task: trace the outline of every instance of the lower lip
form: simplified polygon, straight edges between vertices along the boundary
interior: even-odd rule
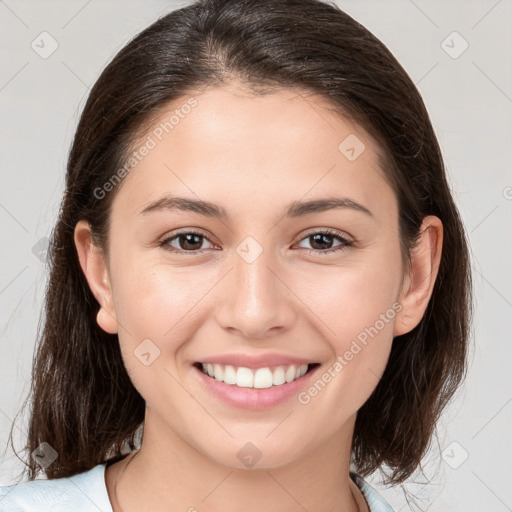
[[[241,408],[253,410],[261,410],[273,407],[285,402],[292,397],[297,395],[302,389],[308,385],[311,378],[320,366],[316,366],[301,377],[289,383],[262,389],[254,388],[245,388],[227,384],[219,381],[205,374],[197,367],[193,365],[193,369],[207,389],[219,398],[230,405]]]

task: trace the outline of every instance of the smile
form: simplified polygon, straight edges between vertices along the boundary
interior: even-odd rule
[[[191,366],[201,386],[207,393],[212,395],[225,404],[238,408],[253,410],[263,410],[283,404],[291,400],[308,386],[320,368],[320,363],[285,364],[269,366],[260,366],[250,363],[246,366],[239,366],[217,363],[205,363],[197,362]],[[255,366],[249,369],[248,366]]]
[[[286,383],[290,383],[305,375],[310,367],[314,366],[314,364],[293,365],[282,365],[274,367],[262,367],[255,369],[244,367],[236,367],[232,365],[212,364],[200,363],[200,368],[204,374],[220,382],[242,388],[251,388],[262,389],[269,388],[273,386],[280,386]]]

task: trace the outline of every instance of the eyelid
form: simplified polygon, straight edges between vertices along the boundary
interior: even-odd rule
[[[344,240],[348,242],[355,242],[354,238],[346,232],[326,227],[319,227],[315,228],[312,228],[300,235],[299,241],[300,241],[309,236],[316,234],[327,234],[331,236],[335,236]]]
[[[168,251],[177,254],[188,254],[192,255],[197,254],[201,254],[208,249],[201,249],[193,251],[188,251],[177,249],[173,247],[169,248],[169,242],[184,234],[194,234],[198,235],[202,237],[214,246],[218,244],[210,240],[210,236],[206,234],[206,232],[199,228],[191,227],[189,228],[184,228],[169,232],[159,239],[158,246],[163,248]]]
[[[354,238],[344,232],[330,228],[316,227],[318,228],[312,228],[304,233],[302,233],[294,245],[301,242],[311,236],[318,234],[324,234],[338,239],[343,243],[333,248],[324,250],[300,248],[309,254],[324,255],[334,253],[353,246],[355,243]],[[191,227],[189,228],[184,228],[173,231],[165,235],[159,240],[158,245],[168,251],[177,254],[184,254],[195,255],[203,253],[209,249],[200,249],[192,251],[188,251],[177,249],[173,247],[169,248],[168,243],[183,234],[195,234],[202,237],[213,245],[218,245],[211,241],[209,236],[200,228]]]
[[[353,237],[341,231],[330,228],[323,228],[313,228],[302,234],[298,242],[300,242],[316,234],[324,234],[336,238],[342,242],[341,244],[332,248],[324,250],[301,248],[303,250],[308,254],[325,256],[341,252],[355,245],[355,241]]]

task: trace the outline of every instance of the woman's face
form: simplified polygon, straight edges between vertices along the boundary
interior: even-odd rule
[[[376,144],[362,129],[333,113],[320,98],[289,89],[258,97],[232,85],[209,89],[171,104],[136,146],[136,163],[124,179],[112,205],[109,235],[108,285],[99,322],[105,330],[118,333],[124,361],[130,377],[147,404],[145,434],[177,436],[209,458],[232,467],[248,467],[247,456],[261,458],[258,466],[275,467],[310,453],[337,435],[350,436],[357,411],[370,396],[385,369],[397,324],[404,272],[399,243],[397,199],[378,167]],[[216,363],[213,378],[200,371],[201,363]],[[308,364],[309,371],[301,377],[300,366]]]

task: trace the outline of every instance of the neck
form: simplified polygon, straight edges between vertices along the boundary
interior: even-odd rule
[[[299,507],[310,512],[324,512],[328,510],[355,512],[367,510],[364,499],[348,475],[352,434],[355,417],[336,435],[310,451],[302,450],[302,455],[285,465],[266,467],[263,462],[250,469],[242,469],[218,463],[197,450],[161,423],[161,419],[147,409],[142,446],[127,468],[125,459],[107,468],[106,483],[115,512],[127,512],[146,510],[157,512],[171,509],[178,510],[209,512],[233,512],[241,510],[254,512],[266,509],[288,512],[296,511]],[[120,475],[114,496],[114,482]]]

